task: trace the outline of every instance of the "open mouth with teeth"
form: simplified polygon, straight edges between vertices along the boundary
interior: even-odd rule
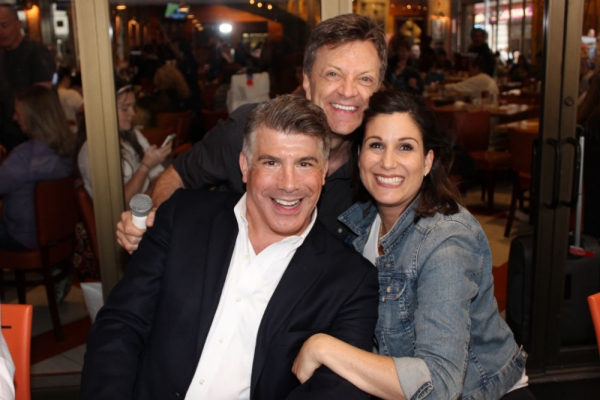
[[[403,182],[404,178],[400,177],[385,177],[380,175],[376,175],[375,177],[378,183],[388,186],[397,186],[401,184]]]
[[[272,198],[272,201],[277,205],[286,209],[293,209],[300,205],[302,199],[292,200],[287,200]]]
[[[354,106],[337,104],[335,103],[333,103],[331,104],[333,108],[344,111],[354,111],[359,107]]]

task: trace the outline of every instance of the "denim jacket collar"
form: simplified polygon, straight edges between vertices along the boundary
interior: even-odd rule
[[[357,237],[352,239],[350,242],[358,252],[362,253],[368,237],[370,229],[378,213],[377,206],[371,201],[361,203],[357,203],[341,215],[338,219],[347,226]],[[420,196],[417,196],[405,210],[395,223],[390,231],[380,238],[380,242],[384,250],[384,254],[390,252],[390,247],[401,242],[400,237],[405,234],[414,222],[415,214],[414,210],[418,203]]]

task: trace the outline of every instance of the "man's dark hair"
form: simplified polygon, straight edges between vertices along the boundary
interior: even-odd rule
[[[317,51],[324,46],[331,48],[335,48],[345,44],[360,41],[369,41],[373,43],[377,52],[381,62],[379,83],[383,82],[387,65],[387,49],[385,39],[385,33],[382,27],[371,18],[354,14],[343,14],[321,22],[316,26],[312,32],[305,50],[303,72],[310,77],[316,58]]]
[[[294,95],[282,95],[261,104],[252,111],[245,124],[243,144],[242,150],[250,163],[252,159],[252,155],[256,145],[256,134],[259,127],[264,127],[288,134],[301,134],[318,138],[320,142],[320,148],[324,163],[328,159],[330,147],[331,133],[324,111],[307,99]]]

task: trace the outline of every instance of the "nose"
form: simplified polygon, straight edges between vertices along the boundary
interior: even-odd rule
[[[285,191],[287,193],[291,193],[298,189],[298,181],[295,170],[294,166],[284,166],[280,172],[280,175],[278,181],[278,189]]]
[[[341,95],[347,98],[349,98],[354,96],[357,94],[356,81],[350,78],[346,78],[344,79],[343,79],[339,86],[338,91]]]
[[[396,164],[396,160],[394,152],[395,151],[391,148],[387,148],[382,155],[381,164],[383,169],[389,169],[387,170],[394,168]]]

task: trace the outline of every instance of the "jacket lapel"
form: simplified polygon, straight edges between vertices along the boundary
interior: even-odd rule
[[[238,226],[232,207],[221,212],[213,219],[209,229],[208,241],[205,245],[207,249],[205,260],[199,260],[199,268],[203,267],[205,271],[202,288],[201,308],[199,318],[202,320],[198,334],[197,359],[199,359],[220,300],[221,294],[230,264],[238,232]]]
[[[272,339],[291,312],[320,275],[322,271],[318,254],[324,252],[323,226],[317,221],[302,245],[296,251],[274,292],[268,304],[262,319],[258,332],[253,364],[251,382],[251,393],[253,393],[265,364],[267,352]]]

